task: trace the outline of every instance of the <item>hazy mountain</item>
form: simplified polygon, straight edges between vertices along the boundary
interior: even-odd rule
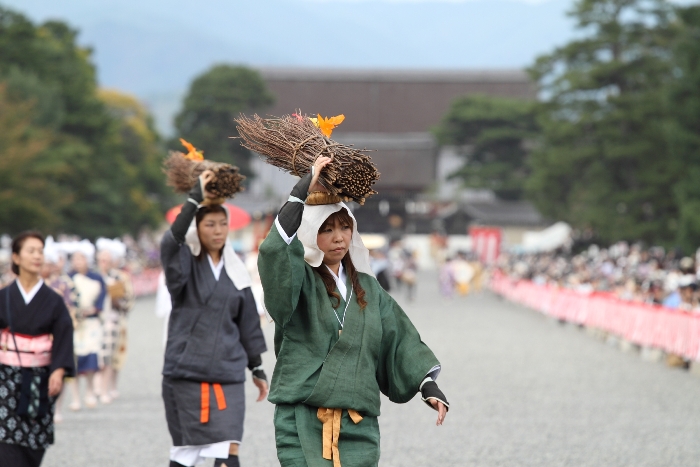
[[[401,3],[376,1],[358,2],[287,0],[208,0],[204,3],[185,0],[25,0],[0,0],[2,4],[18,9],[36,20],[61,18],[81,30],[80,43],[93,47],[101,85],[131,92],[147,100],[161,120],[169,118],[192,77],[219,61],[264,66],[360,67],[383,68],[509,68],[527,66],[537,56],[566,41],[573,33],[570,20],[563,15],[573,0],[551,0],[536,5],[509,0],[476,0],[462,3],[446,2]]]

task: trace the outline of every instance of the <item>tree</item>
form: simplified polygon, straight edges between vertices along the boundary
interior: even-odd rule
[[[126,195],[124,211],[129,213],[121,223],[132,233],[145,226],[155,226],[162,221],[164,211],[174,203],[172,191],[166,187],[162,168],[165,152],[151,116],[142,104],[135,98],[115,90],[100,90],[98,94],[107,107],[108,111],[116,122],[116,139],[118,162],[113,159],[112,164],[119,164],[123,175],[119,181],[122,185],[121,191]]]
[[[530,71],[540,88],[544,101],[539,108],[539,122],[542,128],[541,146],[532,154],[532,174],[527,184],[527,192],[544,214],[567,221],[577,227],[592,229],[604,242],[622,239],[672,243],[676,235],[677,206],[668,189],[678,180],[682,167],[669,156],[665,131],[666,111],[662,89],[671,78],[671,44],[674,33],[672,12],[666,0],[577,0],[571,13],[584,36],[538,59]]]
[[[0,159],[0,221],[0,225],[6,226],[11,235],[38,225],[56,227],[59,221],[56,211],[56,198],[44,196],[48,190],[55,194],[55,190],[49,190],[49,182],[41,174],[39,159],[41,154],[49,145],[53,136],[49,130],[36,128],[31,124],[36,115],[31,102],[15,102],[8,96],[7,84],[0,84]]]
[[[677,241],[687,252],[691,252],[700,246],[700,121],[700,7],[694,6],[678,10],[680,29],[674,49],[674,74],[677,78],[670,85],[668,91],[670,118],[668,131],[671,155],[681,164],[684,174],[675,186],[674,191],[678,208],[678,232]]]
[[[244,174],[251,175],[249,162],[251,153],[240,145],[239,141],[231,138],[238,136],[233,119],[241,113],[259,111],[273,103],[273,96],[266,88],[264,81],[256,71],[240,66],[218,65],[196,78],[192,83],[184,102],[182,111],[175,117],[175,125],[178,135],[203,150],[207,159],[234,164],[238,166]]]
[[[129,162],[126,152],[130,150],[124,140],[124,124],[117,115],[111,115],[107,107],[98,96],[94,65],[90,62],[91,50],[76,46],[77,32],[62,22],[50,21],[41,25],[35,25],[22,15],[0,7],[0,81],[6,84],[6,106],[16,106],[23,119],[10,132],[21,129],[26,134],[36,135],[45,144],[40,150],[27,151],[24,140],[8,136],[2,151],[3,160],[11,154],[18,154],[12,160],[11,185],[15,193],[22,193],[22,203],[18,200],[13,204],[24,206],[28,216],[19,216],[17,209],[0,203],[0,218],[8,221],[2,225],[4,231],[15,232],[29,227],[40,228],[48,233],[69,232],[93,238],[102,235],[109,236],[138,231],[142,225],[153,225],[158,219],[160,207],[150,194],[159,194],[153,174],[152,154],[140,162]],[[20,190],[22,186],[32,187],[42,184],[42,189]],[[45,209],[47,213],[40,215],[39,208]],[[150,170],[148,177],[140,176]],[[146,167],[137,167],[143,162]]]
[[[462,179],[466,187],[491,189],[501,199],[518,199],[522,197],[525,181],[530,173],[527,161],[533,139],[538,135],[533,102],[511,98],[484,96],[465,96],[454,101],[441,123],[434,132],[440,144],[460,146],[465,160],[464,166],[452,176]]]

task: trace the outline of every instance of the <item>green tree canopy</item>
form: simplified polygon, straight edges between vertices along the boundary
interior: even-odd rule
[[[38,163],[40,156],[52,142],[52,132],[32,126],[32,120],[36,118],[36,113],[31,102],[18,102],[8,97],[7,84],[0,84],[0,207],[0,225],[27,228],[31,226],[40,225],[55,227],[60,223],[56,212],[57,205],[47,198],[44,202],[37,202],[37,195],[51,188],[47,179],[43,177]],[[55,190],[51,190],[55,196]]]
[[[547,55],[540,57],[530,70],[533,77],[539,84],[544,101],[539,110],[539,122],[542,128],[542,144],[532,155],[532,174],[527,184],[529,194],[543,213],[553,218],[566,220],[578,228],[592,228],[603,242],[624,239],[671,243],[676,235],[678,212],[674,198],[669,193],[683,168],[668,154],[665,127],[667,114],[662,90],[672,76],[671,45],[674,34],[672,10],[665,0],[577,0],[570,14],[576,19],[581,37]]]
[[[464,166],[452,176],[463,179],[465,187],[476,188],[487,188],[493,190],[498,197],[505,199],[518,199],[522,197],[525,182],[529,174],[527,160],[533,140],[537,135],[537,127],[534,110],[534,102],[509,98],[479,95],[462,97],[454,101],[441,123],[434,131],[441,145],[452,145],[460,147],[465,160]]]
[[[668,88],[669,111],[670,115],[668,132],[670,145],[670,154],[682,167],[682,175],[674,190],[678,207],[678,242],[686,251],[691,252],[700,246],[700,6],[693,6],[678,10],[680,29],[674,49],[674,74],[676,78]]]
[[[260,111],[273,103],[273,96],[267,89],[259,73],[246,67],[225,65],[217,65],[195,79],[192,83],[183,104],[183,110],[175,117],[175,126],[179,137],[186,139],[204,152],[205,158],[237,165],[245,175],[251,175],[250,162],[251,153],[240,145],[239,141],[231,138],[238,136],[233,119],[240,114]],[[179,143],[172,142],[178,147]]]
[[[113,115],[98,95],[94,67],[91,61],[91,51],[76,45],[77,32],[62,22],[52,21],[39,25],[34,24],[22,15],[0,7],[0,81],[5,83],[3,99],[7,108],[17,107],[20,120],[0,119],[0,134],[8,133],[2,151],[3,160],[13,153],[12,186],[36,187],[39,183],[43,189],[12,191],[22,195],[12,205],[0,204],[0,219],[7,219],[2,230],[11,233],[30,228],[38,228],[48,233],[67,232],[89,237],[112,236],[131,231],[136,232],[144,225],[152,225],[160,218],[156,213],[161,210],[157,198],[163,189],[157,187],[153,175],[142,177],[144,171],[153,170],[152,155],[146,164],[148,169],[137,167],[147,160],[129,162],[127,153],[136,158],[124,139],[124,122],[117,114]],[[38,139],[31,145],[13,135],[20,132]],[[19,205],[28,211],[26,216],[19,215]]]

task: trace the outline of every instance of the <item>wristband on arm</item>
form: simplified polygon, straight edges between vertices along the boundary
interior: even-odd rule
[[[422,400],[430,407],[434,409],[430,402],[431,398],[444,404],[447,410],[449,411],[450,406],[447,401],[445,396],[432,379],[426,378],[422,384],[420,389],[421,395]]]
[[[267,377],[262,367],[262,359],[260,355],[256,355],[258,356],[249,357],[248,368],[252,373],[253,377],[267,382]]]
[[[181,211],[173,223],[171,229],[173,236],[179,244],[184,243],[186,234],[202,200],[203,202],[204,196],[202,190],[201,183],[198,181],[189,193],[187,201],[184,204]]]
[[[304,209],[304,201],[306,200],[313,175],[311,171],[310,173],[301,178],[292,190],[288,201],[281,208],[278,215],[278,221],[288,237],[292,237],[297,231],[300,225]]]

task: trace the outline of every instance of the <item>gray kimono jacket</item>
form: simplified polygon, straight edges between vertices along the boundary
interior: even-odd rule
[[[172,298],[172,312],[170,317],[163,375],[168,377],[223,384],[239,383],[245,381],[245,369],[251,361],[260,360],[259,356],[267,350],[255,302],[250,287],[238,291],[223,268],[218,282],[207,260],[198,260],[183,241],[179,242],[170,230],[164,235],[161,245],[161,259],[165,274],[166,284]],[[188,215],[188,209],[183,209],[182,215]]]

